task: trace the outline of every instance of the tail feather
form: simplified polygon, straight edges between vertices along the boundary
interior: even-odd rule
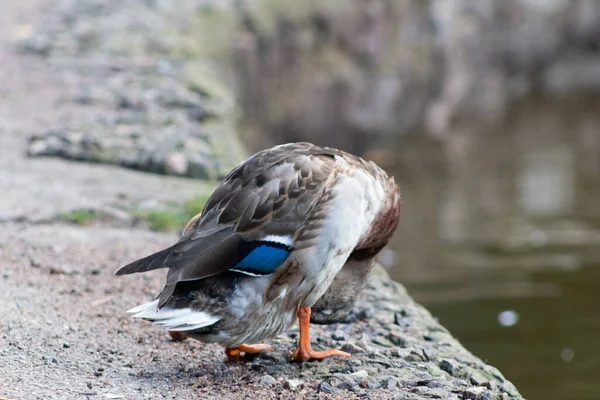
[[[167,268],[168,266],[164,264],[166,259],[173,250],[173,246],[155,253],[151,255],[135,261],[119,269],[116,273],[116,275],[124,275],[129,274],[149,271],[162,268]]]
[[[131,314],[133,318],[140,318],[152,321],[154,324],[165,327],[172,331],[189,331],[212,325],[219,321],[221,318],[202,311],[197,311],[190,308],[172,309],[174,308],[158,308],[159,300],[155,300],[141,305],[126,311]]]

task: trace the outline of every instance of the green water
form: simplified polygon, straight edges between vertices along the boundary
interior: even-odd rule
[[[566,99],[533,98],[516,103],[501,121],[489,126],[482,126],[470,120],[458,123],[441,137],[435,138],[422,134],[409,135],[371,155],[395,176],[402,190],[402,213],[400,225],[391,245],[392,250],[379,259],[420,303],[424,304],[473,353],[497,367],[529,400],[600,400],[600,116],[600,96]],[[498,321],[499,313],[509,310],[519,315],[518,323],[503,327]]]
[[[529,274],[529,286],[542,288],[540,293],[533,292],[529,295],[511,296],[510,286],[521,284],[520,274],[509,270],[492,273],[466,272],[459,281],[438,282],[408,285],[409,291],[429,308],[432,313],[473,353],[500,369],[508,379],[512,381],[527,399],[564,400],[600,400],[600,265],[584,267],[573,271],[542,271]],[[474,287],[506,289],[507,296],[485,296],[452,301],[428,301],[432,294],[443,292],[472,292]],[[513,326],[501,326],[497,319],[498,314],[506,310],[513,310],[519,315],[518,322]]]

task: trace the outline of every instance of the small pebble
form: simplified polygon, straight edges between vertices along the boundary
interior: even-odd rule
[[[301,378],[302,377],[305,378],[309,378],[313,376],[314,375],[312,371],[308,370],[305,370],[300,373]]]
[[[340,389],[355,391],[359,391],[359,385],[349,376],[344,376],[335,383],[335,386]]]
[[[399,358],[403,357],[403,353],[400,349],[394,348],[389,352],[390,356]]]
[[[459,367],[453,362],[449,360],[445,359],[439,363],[439,368],[448,373],[452,376],[456,377],[458,374]]]
[[[385,376],[387,377],[383,377],[383,379],[380,379],[380,383],[383,388],[388,389],[393,389],[397,387],[398,385],[398,381],[393,377]]]
[[[330,371],[330,369],[326,364],[322,364],[322,365],[317,366],[314,372],[317,375],[329,375]]]
[[[486,382],[482,382],[479,386],[485,387],[491,390],[496,390],[496,386],[495,382],[491,381],[484,381]]]
[[[350,377],[351,375],[353,379],[358,380],[367,379],[369,375],[367,371],[365,370],[360,370],[350,374]]]
[[[269,375],[265,375],[261,377],[261,384],[265,385],[266,386],[272,386],[277,384],[277,381],[273,376]]]
[[[415,351],[411,351],[409,354],[404,357],[405,360],[411,362],[420,362],[425,361],[425,358],[423,354],[419,352]]]
[[[473,387],[467,389],[463,391],[463,400],[492,400],[492,393],[483,387]]]
[[[348,361],[348,365],[353,366],[360,366],[362,365],[362,361],[358,359],[355,358]]]
[[[283,383],[283,387],[286,389],[291,390],[295,390],[303,383],[301,380],[291,379],[289,380],[285,380]]]
[[[366,384],[364,387],[365,387],[368,389],[375,390],[381,388],[381,384],[378,382],[374,380],[369,379],[367,380],[362,381],[367,383]]]
[[[403,347],[407,346],[407,345],[409,341],[403,334],[395,332],[391,332],[389,336],[390,340],[394,345]]]
[[[373,343],[374,343],[383,347],[390,348],[394,347],[394,343],[388,339],[382,336],[378,336],[373,339]]]
[[[365,350],[355,344],[350,342],[351,343],[345,343],[341,348],[342,351],[347,352],[351,354],[363,353]]]
[[[423,349],[423,354],[425,358],[429,361],[435,361],[435,360],[437,357],[436,353],[432,350],[428,349]]]
[[[332,386],[328,383],[324,381],[319,384],[318,388],[318,392],[327,394],[336,395],[340,394],[340,391]]]
[[[332,335],[332,339],[335,340],[345,340],[346,338],[345,334],[344,333],[341,329],[337,329]]]

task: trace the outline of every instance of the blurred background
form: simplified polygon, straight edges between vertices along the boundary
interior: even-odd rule
[[[528,399],[598,399],[600,395],[600,54],[600,2],[589,0],[236,0],[80,0],[28,0],[4,15],[2,34],[20,54],[43,61],[49,72],[34,72],[36,92],[51,99],[57,117],[46,123],[32,122],[23,129],[27,142],[4,135],[0,142],[5,159],[16,150],[31,157],[58,157],[196,179],[210,187],[247,155],[278,143],[304,141],[341,148],[375,161],[394,175],[402,188],[403,212],[400,226],[389,249],[381,253],[380,262],[472,352],[501,370]],[[201,208],[206,197],[183,190],[177,200],[147,198],[129,208],[114,204],[109,208],[70,206],[60,210],[61,218],[74,223],[141,223],[158,230],[178,230],[188,215],[180,215],[181,202],[189,215]],[[15,92],[11,76],[1,78],[6,108]],[[35,105],[13,111],[29,121]]]

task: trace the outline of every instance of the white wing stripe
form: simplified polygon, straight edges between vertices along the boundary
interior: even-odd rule
[[[260,240],[265,241],[272,242],[282,244],[291,247],[293,244],[293,237],[291,236],[270,235],[269,235],[265,237]]]
[[[231,271],[254,277],[259,277],[273,275],[271,274],[255,274],[251,272],[235,269],[231,269],[228,271]]]

